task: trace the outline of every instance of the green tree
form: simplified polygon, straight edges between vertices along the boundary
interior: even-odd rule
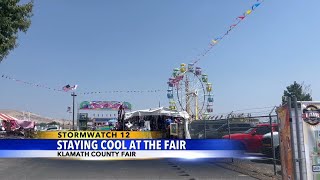
[[[287,86],[282,97],[282,103],[284,104],[286,101],[286,97],[289,97],[296,96],[298,101],[312,101],[312,97],[310,91],[310,84],[309,86],[305,86],[304,83],[299,84],[295,80],[294,83],[289,86]]]
[[[32,11],[33,7],[33,1],[29,2],[25,4],[20,4],[20,0],[0,0],[0,62],[8,55],[10,51],[14,49],[18,45],[17,41],[18,37],[18,33],[21,31],[25,33],[26,33],[31,24]]]
[[[46,124],[51,125],[59,125],[61,124],[55,121],[53,121]]]
[[[48,124],[44,123],[39,123],[38,125],[42,127],[44,127]]]

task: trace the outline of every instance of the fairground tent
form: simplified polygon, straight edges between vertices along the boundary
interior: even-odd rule
[[[143,110],[139,110],[131,112],[129,112],[125,114],[125,118],[126,120],[131,118],[134,117],[153,116],[169,116],[173,117],[182,118],[187,121],[188,121],[190,117],[188,113],[184,111],[180,112],[178,111],[170,110],[169,108],[161,107],[160,108],[156,108]],[[189,130],[189,123],[184,123],[185,133],[185,138],[187,139],[191,139],[190,133]]]
[[[170,108],[161,107],[159,108],[147,109],[143,110],[139,110],[131,112],[126,113],[125,115],[125,119],[129,119],[136,116],[166,116],[177,117],[182,118],[187,120],[190,117],[187,112],[183,111],[181,112],[168,109]]]
[[[6,114],[0,113],[0,120],[2,121],[15,120],[19,120],[11,116]]]
[[[0,113],[0,119],[2,126],[6,128],[6,126],[5,122],[10,122],[10,125],[12,130],[15,129],[19,129],[21,127],[24,129],[33,129],[35,125],[35,122],[34,121],[18,120],[18,119],[6,114]]]

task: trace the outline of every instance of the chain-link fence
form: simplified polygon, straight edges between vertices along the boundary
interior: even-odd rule
[[[277,115],[270,113],[270,114],[255,116],[251,116],[243,117],[245,116],[234,115],[231,113],[223,119],[207,120],[196,120],[190,123],[189,128],[190,135],[192,139],[236,139],[241,141],[245,145],[248,155],[258,157],[256,159],[248,161],[241,161],[241,166],[246,167],[242,164],[244,163],[253,167],[254,168],[260,168],[261,173],[264,171],[274,175],[281,173],[280,154],[280,147],[278,129],[278,120]],[[239,164],[240,162],[239,160],[231,161]]]

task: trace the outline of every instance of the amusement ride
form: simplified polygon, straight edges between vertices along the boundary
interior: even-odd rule
[[[190,116],[192,120],[197,120],[205,118],[211,113],[213,112],[213,101],[214,103],[212,92],[212,83],[208,82],[208,75],[202,73],[202,69],[199,67],[194,67],[194,64],[190,64],[186,65],[184,63],[180,65],[180,68],[176,68],[173,70],[172,77],[169,78],[168,84],[167,97],[169,100],[169,107],[171,110],[186,111]]]

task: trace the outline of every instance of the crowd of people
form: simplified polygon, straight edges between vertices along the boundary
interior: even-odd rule
[[[172,124],[176,124],[179,129],[176,130],[181,131],[183,131],[183,121],[181,118],[177,118],[166,116],[157,116],[151,115],[149,116],[136,116],[129,119],[123,120],[118,121],[115,125],[115,127],[111,130],[124,131],[159,131],[164,133],[166,138],[171,138],[175,137],[171,134],[171,128]]]

